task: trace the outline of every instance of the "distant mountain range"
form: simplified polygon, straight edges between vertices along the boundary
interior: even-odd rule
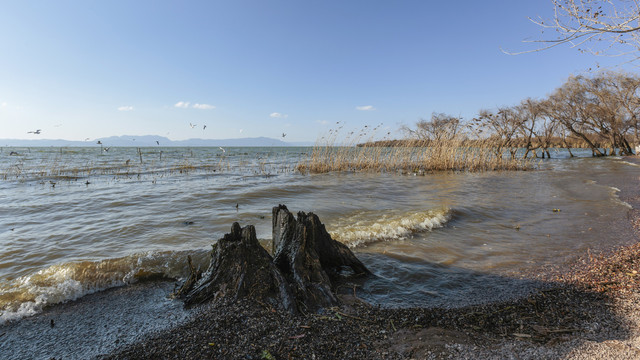
[[[81,147],[94,146],[99,141],[106,146],[125,147],[141,147],[156,146],[179,147],[215,147],[219,146],[236,147],[275,147],[298,146],[313,146],[312,142],[286,142],[276,139],[264,137],[248,138],[226,139],[203,139],[171,140],[165,137],[152,135],[134,136],[124,135],[95,139],[88,141],[76,141],[57,139],[0,139],[0,146],[21,147]]]

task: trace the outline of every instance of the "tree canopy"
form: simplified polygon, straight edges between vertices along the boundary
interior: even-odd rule
[[[434,113],[430,120],[423,119],[416,123],[415,129],[406,128],[408,134],[415,139],[431,141],[447,141],[454,138],[479,139],[491,140],[491,144],[499,155],[507,150],[514,158],[519,148],[524,149],[524,157],[537,155],[550,156],[549,149],[555,147],[581,147],[590,148],[594,156],[617,155],[633,155],[632,143],[638,143],[638,136],[640,109],[640,76],[631,73],[604,71],[592,76],[577,75],[569,77],[567,81],[546,98],[540,99],[527,98],[515,106],[503,106],[493,110],[480,110],[477,117],[470,122],[465,122],[459,118],[444,114]]]

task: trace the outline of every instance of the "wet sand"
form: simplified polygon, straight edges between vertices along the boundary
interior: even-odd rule
[[[619,198],[633,206],[629,216],[611,225],[611,237],[626,246],[613,249],[605,245],[587,254],[581,254],[568,266],[542,269],[534,274],[521,274],[521,278],[534,279],[543,286],[516,300],[511,299],[453,309],[434,308],[386,309],[368,306],[347,290],[342,296],[345,306],[326,310],[322,313],[297,317],[253,303],[241,302],[217,306],[207,305],[185,312],[178,303],[164,300],[173,287],[172,283],[147,283],[86,296],[75,302],[52,307],[42,314],[0,328],[0,347],[7,358],[85,358],[98,357],[118,359],[161,358],[246,358],[363,359],[456,358],[522,358],[529,359],[552,358],[640,358],[640,249],[636,232],[640,223],[640,182],[637,176],[601,180],[620,189]],[[136,316],[144,306],[144,317]]]
[[[40,314],[0,326],[0,359],[80,359],[93,358],[119,349],[142,339],[151,332],[169,329],[187,321],[192,314],[184,309],[179,302],[167,299],[167,295],[173,290],[174,282],[148,282],[110,289],[85,296],[75,301],[52,306]]]

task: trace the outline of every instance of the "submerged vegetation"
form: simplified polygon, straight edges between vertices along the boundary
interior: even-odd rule
[[[640,76],[626,73],[602,72],[592,77],[574,76],[544,100],[526,99],[517,105],[500,107],[494,110],[480,110],[475,118],[468,120],[441,113],[433,113],[430,119],[418,121],[413,127],[404,126],[405,139],[390,139],[391,131],[381,139],[382,124],[375,127],[366,126],[358,131],[347,131],[341,121],[311,149],[292,151],[273,150],[245,152],[237,148],[227,151],[223,149],[196,150],[188,148],[121,148],[109,151],[110,147],[71,149],[40,148],[32,154],[30,149],[0,149],[4,159],[0,164],[0,179],[10,180],[66,179],[71,180],[110,176],[116,179],[150,177],[156,179],[179,174],[232,174],[269,176],[293,171],[304,173],[323,173],[337,171],[395,172],[420,174],[437,171],[467,171],[526,170],[535,168],[537,158],[550,158],[553,149],[566,149],[571,157],[573,148],[589,148],[593,156],[630,155],[634,153],[633,143],[638,144],[638,118],[640,114]]]
[[[502,170],[525,170],[533,168],[534,164],[533,159],[510,157],[495,151],[495,147],[490,140],[483,142],[470,142],[462,139],[428,141],[424,140],[400,142],[391,147],[375,146],[336,146],[329,144],[315,146],[309,156],[297,165],[297,170],[303,172],[320,173],[336,171],[358,171],[411,173],[422,174],[435,171],[479,171]]]
[[[188,175],[205,175],[236,174],[244,176],[266,176],[294,171],[292,161],[287,159],[293,155],[286,151],[269,150],[256,152],[242,152],[243,149],[230,149],[227,153],[219,149],[209,148],[192,149],[186,148],[112,148],[107,152],[100,148],[24,148],[0,149],[0,179],[14,181],[43,181],[59,180],[88,182],[98,178],[117,181],[122,180],[150,180],[154,182],[160,179]]]
[[[638,117],[640,113],[640,76],[626,73],[603,72],[592,77],[572,76],[548,97],[540,100],[526,99],[517,105],[500,107],[495,110],[480,110],[476,118],[466,121],[461,118],[441,113],[433,113],[430,119],[418,121],[414,127],[403,126],[407,138],[399,140],[385,139],[375,141],[366,126],[354,137],[352,132],[344,139],[339,139],[338,131],[334,130],[315,147],[308,158],[298,164],[297,169],[303,172],[358,171],[399,171],[404,172],[455,171],[521,170],[533,168],[535,158],[550,158],[552,149],[565,149],[573,156],[572,148],[586,148],[591,150],[593,156],[622,155],[633,155],[632,143],[638,143]]]

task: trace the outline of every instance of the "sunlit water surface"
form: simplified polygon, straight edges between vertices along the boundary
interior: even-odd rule
[[[304,175],[294,171],[295,165],[309,152],[308,148],[198,148],[112,148],[107,152],[94,148],[52,148],[3,149],[0,158],[0,322],[39,313],[44,306],[77,298],[89,293],[160,275],[179,279],[187,273],[186,255],[205,267],[210,245],[230,229],[231,223],[255,224],[259,239],[269,240],[271,233],[271,208],[285,203],[292,212],[311,211],[317,214],[335,239],[349,245],[377,276],[357,283],[360,297],[385,306],[454,305],[488,293],[506,291],[513,283],[513,274],[549,264],[561,263],[582,252],[612,242],[608,227],[615,219],[625,216],[630,208],[616,197],[617,189],[607,186],[606,179],[639,170],[621,159],[570,158],[556,152],[553,159],[541,162],[538,170],[519,172],[408,174],[339,173]]]

